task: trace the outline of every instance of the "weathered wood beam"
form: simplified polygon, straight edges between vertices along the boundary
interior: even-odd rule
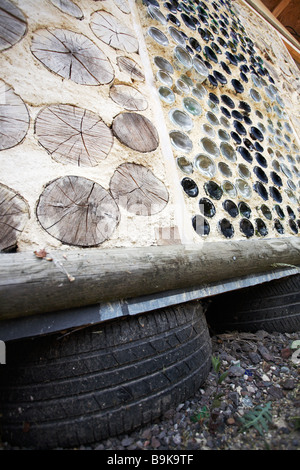
[[[277,6],[271,11],[273,15],[277,18],[286,8],[289,4],[290,4],[291,0],[281,0]]]
[[[281,37],[284,41],[285,45],[289,44],[290,48],[293,49],[295,57],[300,55],[300,47],[299,43],[293,36],[268,9],[262,2],[261,0],[242,0],[249,6],[266,20],[270,24],[277,30]]]
[[[0,319],[7,319],[95,304],[99,302],[130,298],[175,289],[180,289],[206,285],[210,283],[252,274],[269,272],[284,264],[300,265],[300,238],[295,238],[209,242],[200,245],[129,248],[116,248],[108,250],[98,249],[85,249],[67,252],[56,251],[41,259],[31,252],[0,255]]]

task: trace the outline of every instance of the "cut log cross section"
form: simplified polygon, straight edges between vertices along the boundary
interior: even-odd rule
[[[159,146],[159,139],[157,130],[149,119],[144,116],[137,113],[130,113],[124,112],[115,117],[112,127],[114,135],[125,145],[142,153],[154,151]]]
[[[131,11],[127,0],[114,0],[114,2],[121,11],[125,14],[129,14]]]
[[[27,22],[25,17],[21,10],[11,2],[7,0],[0,0],[0,51],[7,49],[11,47],[15,44],[25,35],[27,28]]]
[[[151,170],[141,165],[133,163],[125,163],[118,167],[111,179],[110,186],[110,191],[117,202],[119,206],[136,215],[149,216],[158,213],[165,208],[169,199],[169,195],[167,189],[164,184],[153,174]]]
[[[30,120],[28,111],[26,106],[22,99],[14,92],[12,88],[0,80],[0,150],[8,149],[20,143],[26,135],[29,127]]]
[[[110,95],[111,99],[124,108],[124,109],[134,111],[141,111],[146,109],[148,105],[147,101],[141,93],[137,90],[131,86],[123,85],[113,85],[110,90]]]
[[[111,14],[105,11],[100,10],[93,13],[90,25],[92,30],[97,37],[105,43],[109,45],[115,49],[124,51],[128,53],[134,53],[138,51],[138,42],[133,33],[129,28],[122,23],[115,17]]]
[[[100,117],[88,110],[69,105],[52,105],[41,111],[37,117],[35,129],[39,142],[52,156],[59,163],[67,163],[83,167],[92,167],[98,165],[102,160],[106,158],[113,144],[113,136],[111,131],[101,119]]]
[[[142,71],[136,62],[132,59],[128,57],[124,56],[119,56],[121,57],[117,57],[117,64],[121,72],[123,72],[130,76],[132,80],[140,81],[144,81],[145,77]]]
[[[34,35],[31,48],[32,54],[49,69],[65,79],[69,79],[79,84],[88,85],[100,85],[110,83],[114,78],[114,71],[109,60],[103,52],[88,38],[82,34],[77,33],[67,30],[61,29],[47,30],[38,30]]]
[[[13,190],[1,184],[0,185],[0,251],[11,249],[15,247],[19,236],[23,230],[29,216],[29,210],[26,202]]]
[[[49,183],[40,197],[37,208],[37,216],[39,221],[42,226],[50,235],[66,244],[84,247],[96,246],[102,243],[111,236],[119,222],[119,209],[116,203],[110,194],[99,184],[86,178],[74,176],[65,176],[57,179]]]
[[[78,19],[82,19],[84,15],[82,11],[79,7],[79,6],[74,3],[70,0],[50,0],[52,4],[62,11],[62,12],[74,17]]]

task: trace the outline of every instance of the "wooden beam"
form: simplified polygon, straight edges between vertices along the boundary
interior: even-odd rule
[[[172,290],[203,286],[213,282],[217,282],[255,274],[269,272],[276,269],[275,265],[282,268],[280,264],[300,265],[300,239],[296,237],[291,238],[254,240],[207,242],[202,245],[172,246],[155,246],[135,248],[116,248],[108,250],[96,249],[85,249],[67,252],[57,251],[40,258],[31,252],[0,255],[0,319],[7,319],[84,306],[116,300],[134,298],[139,296]]]
[[[283,38],[283,41],[287,49],[294,60],[300,64],[300,50],[299,52],[294,48],[286,41]]]
[[[247,5],[251,7],[254,11],[264,18],[269,24],[275,28],[280,35],[283,40],[284,40],[285,44],[288,43],[290,47],[294,49],[296,53],[300,54],[300,44],[284,26],[280,22],[270,11],[262,2],[261,0],[243,0]]]
[[[274,17],[278,18],[278,17],[286,8],[289,4],[290,4],[291,0],[281,0],[277,6],[271,11],[274,16]]]

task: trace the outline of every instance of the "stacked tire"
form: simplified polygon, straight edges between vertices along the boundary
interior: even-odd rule
[[[179,305],[136,316],[106,322],[76,331],[7,343],[7,365],[1,367],[1,382],[0,389],[2,440],[18,446],[42,449],[61,447],[73,448],[82,444],[93,443],[118,434],[127,433],[160,417],[164,412],[191,397],[204,382],[211,368],[211,341],[204,313],[200,302],[195,301],[188,304]]]
[[[206,315],[209,326],[213,333],[218,333],[235,330],[239,331],[252,332],[260,330],[264,330],[268,332],[284,332],[288,333],[300,331],[300,275],[296,274],[285,278],[261,284],[261,285],[226,293],[216,297],[209,307]]]

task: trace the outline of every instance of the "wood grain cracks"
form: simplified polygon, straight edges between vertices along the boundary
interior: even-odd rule
[[[11,148],[19,144],[23,140],[27,133],[29,127],[30,119],[28,111],[26,106],[22,99],[15,93],[11,87],[1,80],[0,81],[0,151]]]
[[[142,94],[138,90],[131,86],[125,85],[119,84],[121,85],[112,85],[110,89],[110,96],[112,100],[122,107],[127,110],[134,111],[141,111],[146,109],[148,105],[147,101]]]
[[[53,5],[58,8],[62,12],[81,20],[84,16],[82,11],[80,7],[70,0],[50,0]]]
[[[111,131],[98,115],[88,110],[74,106],[61,104],[49,106],[41,111],[36,118],[35,131],[39,142],[51,155],[58,163],[75,165],[79,167],[92,167],[97,165],[106,158],[113,144],[113,136]]]
[[[24,228],[29,216],[29,209],[25,200],[12,189],[0,183],[0,251],[5,251],[13,249],[16,245],[19,237]]]
[[[132,59],[128,57],[124,56],[118,56],[116,60],[120,71],[126,73],[131,79],[132,80],[141,81],[145,81],[145,77],[142,71],[136,62]]]
[[[49,234],[63,243],[83,247],[90,247],[99,245],[111,237],[119,222],[120,218],[119,208],[110,194],[102,186],[95,182],[86,178],[75,176],[65,176],[48,183],[39,199],[36,212],[39,221],[41,225]]]
[[[122,112],[114,118],[110,126],[106,125],[100,116],[86,108],[64,103],[41,105],[34,124],[34,134],[41,147],[48,152],[56,163],[81,168],[98,166],[111,152],[115,136],[125,145],[139,152],[151,152],[159,146],[158,131],[149,119],[138,113],[148,108],[148,101],[138,88],[126,84],[130,81],[141,82],[145,80],[143,70],[130,55],[138,53],[138,41],[129,27],[111,14],[103,10],[93,12],[89,24],[91,33],[86,35],[68,29],[39,26],[32,34],[30,49],[37,72],[43,67],[65,80],[69,80],[79,85],[110,85],[106,89],[105,103],[112,108],[112,101],[122,108]],[[74,176],[67,170],[61,177],[58,169],[54,176],[42,180],[47,182],[36,198],[35,217],[44,232],[42,238],[47,234],[65,244],[81,247],[97,247],[112,237],[120,222],[119,203],[132,214],[149,216],[161,212],[168,202],[169,195],[165,185],[147,168],[142,165],[127,162],[115,169],[116,165],[111,169],[110,175],[115,171],[111,179],[109,192],[99,184],[96,176],[90,179],[80,176]],[[21,143],[28,131],[30,119],[26,105],[11,87],[0,81],[0,151]],[[12,190],[0,184],[0,250],[7,250],[15,246],[29,215],[27,203]],[[10,47],[24,35],[27,29],[26,17],[9,0],[0,0],[0,50]],[[74,25],[85,16],[80,2],[69,0],[49,0],[49,8],[53,12],[55,6],[64,14],[72,16]],[[9,8],[14,12],[18,25],[15,30],[20,32],[5,45],[1,41],[1,19]],[[113,0],[123,18],[131,13],[127,0]],[[100,40],[123,55],[119,56],[111,49],[110,56],[102,51]],[[111,55],[121,75],[120,80],[114,83],[115,75]],[[103,45],[104,52],[110,49]]]
[[[161,212],[167,204],[169,199],[169,195],[166,187],[163,182],[158,179],[148,167],[134,163],[123,163],[115,171],[110,182],[110,191],[119,206],[131,213],[143,216],[150,216]]]
[[[106,56],[89,38],[82,34],[63,29],[42,29],[35,32],[32,41],[31,50],[34,56],[50,70],[62,77],[83,85],[101,85],[110,83],[114,78],[114,70],[109,60]]]
[[[125,14],[129,14],[131,12],[130,7],[127,0],[114,0],[114,2],[121,11]]]
[[[27,30],[27,21],[25,16],[21,10],[9,0],[0,0],[0,51],[5,50],[11,47],[23,38]]]
[[[132,31],[125,25],[119,20],[111,14],[103,10],[98,10],[92,14],[91,19],[90,26],[95,35],[101,40],[115,49],[124,51],[128,53],[133,53],[138,52],[138,42]]]
[[[114,134],[123,144],[132,149],[142,152],[142,153],[154,151],[159,145],[159,138],[157,130],[150,120],[141,114],[135,113],[123,112],[116,116],[113,121],[112,128]]]

